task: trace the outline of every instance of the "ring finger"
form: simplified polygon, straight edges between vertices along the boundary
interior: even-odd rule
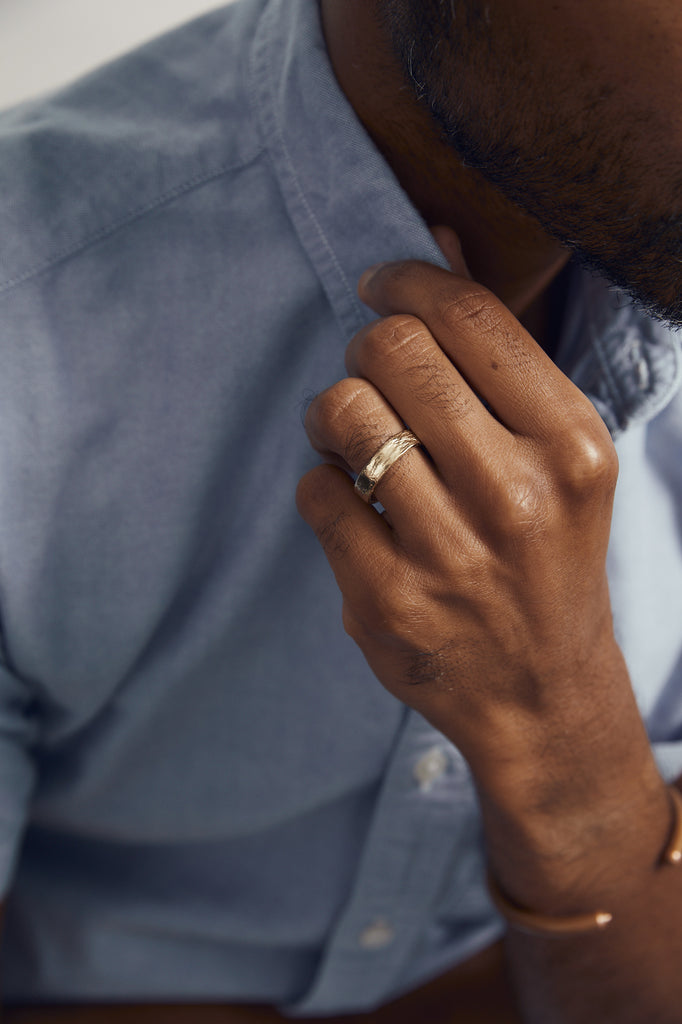
[[[378,390],[368,381],[356,378],[345,378],[315,397],[308,410],[305,425],[312,446],[329,461],[342,465],[358,475],[387,439],[406,429],[403,422]],[[381,502],[389,514],[393,526],[400,533],[409,528],[423,528],[432,521],[438,505],[444,499],[444,487],[434,466],[423,450],[415,446],[398,458],[386,471],[377,484],[373,499]]]

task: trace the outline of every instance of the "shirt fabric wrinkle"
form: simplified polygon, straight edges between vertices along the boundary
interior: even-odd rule
[[[334,79],[312,0],[242,0],[181,27],[60,92],[0,115],[0,345],[0,593],[10,666],[0,666],[0,886],[11,889],[0,959],[0,982],[8,1001],[271,1001],[293,1017],[367,1011],[469,957],[503,934],[487,894],[480,818],[469,768],[456,747],[380,687],[341,624],[341,598],[316,540],[297,515],[293,498],[297,481],[315,462],[300,422],[305,399],[344,377],[343,346],[374,315],[358,298],[354,285],[367,265],[413,257],[448,267],[434,238],[363,129]],[[615,626],[661,771],[668,780],[682,774],[682,550],[680,542],[682,407],[679,339],[632,308],[618,290],[575,269],[556,362],[593,401],[615,438],[621,466],[608,562]],[[49,140],[54,158],[37,172],[33,157]]]

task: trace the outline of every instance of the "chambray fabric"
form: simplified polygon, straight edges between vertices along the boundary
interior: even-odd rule
[[[484,891],[479,819],[468,767],[451,744],[382,689],[341,627],[340,597],[319,546],[294,509],[295,482],[314,462],[301,421],[309,397],[343,375],[347,339],[374,315],[355,296],[358,275],[374,261],[412,256],[444,264],[432,237],[354,117],[329,70],[314,0],[244,0],[194,21],[62,90],[0,115],[0,853],[3,890],[11,890],[0,964],[5,998],[17,1000],[269,1000],[295,1016],[361,1010],[385,1001],[484,947],[503,931]],[[677,337],[639,315],[606,284],[576,272],[558,361],[594,401],[617,438],[621,467],[609,563],[616,626],[662,770],[669,779],[682,772],[682,494],[680,356]]]

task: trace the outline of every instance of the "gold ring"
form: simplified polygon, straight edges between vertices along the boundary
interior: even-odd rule
[[[373,493],[378,483],[390,467],[403,455],[410,449],[421,444],[419,438],[409,430],[404,430],[390,437],[389,437],[359,473],[356,479],[354,487],[356,493],[367,503],[373,503]]]

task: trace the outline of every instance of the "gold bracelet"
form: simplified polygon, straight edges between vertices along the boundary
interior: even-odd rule
[[[675,784],[668,786],[668,790],[672,801],[674,820],[673,828],[671,837],[663,853],[661,858],[663,862],[674,866],[679,865],[682,861],[682,795]]]
[[[553,916],[536,913],[518,906],[509,900],[502,892],[492,875],[488,873],[487,880],[489,892],[494,906],[513,928],[529,933],[550,936],[560,936],[604,929],[612,922],[614,916],[609,912],[603,911],[567,916]],[[682,795],[675,785],[670,785],[668,789],[671,799],[673,814],[672,834],[661,856],[661,863],[677,866],[682,862]]]

